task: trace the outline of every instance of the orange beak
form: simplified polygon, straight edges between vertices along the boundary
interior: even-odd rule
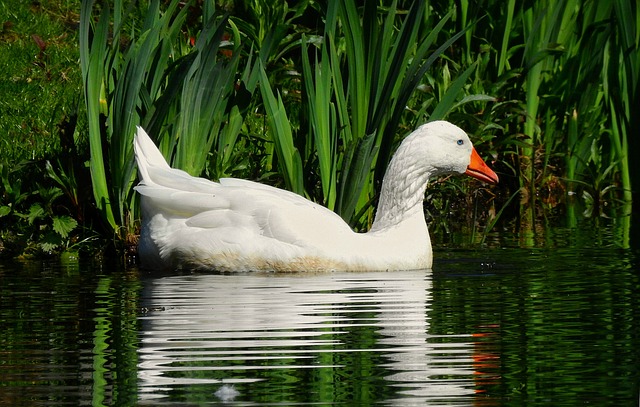
[[[471,153],[470,162],[465,173],[470,176],[485,182],[492,184],[497,184],[499,180],[497,174],[487,166],[487,165],[478,154],[474,147]]]

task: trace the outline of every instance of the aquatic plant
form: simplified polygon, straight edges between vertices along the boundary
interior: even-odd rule
[[[133,137],[135,126],[141,124],[158,139],[165,153],[172,158],[172,165],[199,176],[207,166],[212,149],[217,158],[218,176],[225,174],[241,127],[244,113],[233,100],[241,43],[239,34],[228,21],[207,7],[203,8],[202,26],[192,46],[184,32],[188,8],[181,6],[180,0],[174,0],[163,10],[159,0],[151,1],[143,17],[135,15],[131,3],[127,8],[122,0],[115,1],[113,8],[106,4],[96,8],[93,1],[87,0],[82,3],[80,52],[84,78],[93,189],[96,205],[109,227],[123,239],[135,233],[136,221],[139,217],[136,199],[132,189],[136,176],[133,159]],[[228,28],[234,34],[226,50],[231,56],[221,58],[223,38]],[[100,9],[97,23],[93,17],[95,8]]]
[[[268,94],[264,101],[269,112],[278,116],[269,120],[275,138],[286,134],[287,146],[293,146],[292,138],[304,138],[305,154],[303,158],[297,158],[283,171],[285,175],[302,169],[302,161],[315,163],[322,194],[314,198],[334,210],[354,226],[367,226],[371,219],[371,206],[387,166],[408,101],[430,67],[464,32],[453,35],[437,47],[435,43],[453,12],[448,13],[436,25],[431,26],[426,5],[422,2],[414,2],[409,10],[401,11],[395,1],[383,9],[373,2],[366,3],[363,9],[359,11],[354,1],[330,2],[326,11],[324,32],[321,40],[307,36],[301,40],[302,52],[303,110],[308,126],[298,129],[296,136],[288,123],[288,116],[282,113],[283,105]],[[455,103],[462,85],[476,66],[471,66],[451,87],[448,94],[432,109],[431,120],[442,119]],[[302,186],[302,174],[292,174],[290,183]],[[314,191],[305,191],[312,196]],[[415,124],[404,124],[410,128]]]
[[[86,238],[77,220],[69,210],[71,206],[64,198],[64,191],[52,183],[52,168],[50,162],[45,164],[46,171],[50,178],[42,177],[42,168],[38,168],[34,162],[24,161],[12,167],[0,164],[0,179],[4,192],[0,209],[0,219],[2,223],[12,225],[11,229],[1,231],[0,238],[0,253],[6,251],[11,254],[33,255],[59,253],[64,251],[75,250],[94,238],[90,232]],[[26,188],[19,176],[28,172],[33,176],[43,179]]]

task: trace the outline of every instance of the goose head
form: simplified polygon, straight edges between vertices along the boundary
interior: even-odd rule
[[[464,174],[492,184],[498,183],[498,177],[494,171],[489,168],[475,150],[467,134],[460,128],[446,121],[434,121],[421,126],[403,140],[388,166],[383,182],[380,198],[373,229],[376,230],[397,224],[414,212],[422,212],[421,205],[429,178],[453,173]]]
[[[494,184],[498,183],[498,177],[494,171],[490,169],[478,154],[472,144],[467,134],[460,128],[446,121],[434,121],[421,126],[405,139],[396,153],[406,166],[411,166],[417,169],[422,168],[424,174],[428,177],[450,174],[465,174],[488,183]]]

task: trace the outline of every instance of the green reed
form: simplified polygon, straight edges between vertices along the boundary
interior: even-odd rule
[[[113,11],[107,3],[101,3],[97,20],[94,19],[95,0],[85,0],[82,4],[80,23],[80,54],[84,85],[91,159],[90,164],[92,184],[96,206],[110,229],[125,236],[133,232],[135,221],[138,217],[132,187],[136,176],[133,158],[133,137],[136,125],[140,123],[140,107],[142,98],[158,98],[163,88],[163,66],[169,62],[173,49],[172,44],[180,33],[179,29],[186,16],[186,8],[174,16],[179,2],[174,0],[164,13],[160,13],[160,1],[151,1],[145,17],[137,31],[131,29],[132,15],[135,11],[131,2],[126,7],[123,1],[118,0],[113,3]],[[122,42],[129,42],[129,46],[123,51]]]
[[[322,193],[320,200],[354,225],[366,225],[371,215],[371,204],[386,169],[407,104],[429,68],[463,33],[454,34],[433,51],[434,44],[452,13],[448,14],[426,34],[425,21],[429,20],[424,2],[414,2],[406,14],[401,13],[396,1],[383,8],[370,1],[359,11],[354,1],[329,2],[323,39],[318,49],[310,48],[308,39],[302,41],[302,61],[306,108],[309,119],[307,144],[313,144],[318,163]],[[434,112],[434,119],[443,117],[455,102],[455,97],[443,99]],[[456,95],[460,89],[454,86]]]
[[[268,124],[272,131],[271,137],[275,146],[276,153],[280,159],[280,172],[284,179],[288,189],[302,195],[304,194],[302,161],[299,151],[294,145],[293,132],[282,99],[280,95],[276,98],[271,88],[266,72],[262,68],[260,71],[261,75],[260,86]]]
[[[135,233],[135,222],[138,217],[136,199],[132,189],[136,176],[133,157],[133,137],[136,125],[142,124],[152,136],[159,140],[161,148],[173,166],[199,176],[209,165],[212,150],[217,155],[211,176],[216,178],[231,173],[232,156],[247,107],[240,108],[235,100],[236,75],[240,68],[241,36],[233,24],[209,7],[203,9],[202,26],[192,47],[185,32],[188,7],[181,7],[180,0],[174,0],[164,9],[159,0],[150,1],[143,17],[137,15],[134,2],[114,1],[112,10],[106,3],[99,7],[91,0],[82,3],[80,49],[85,91],[91,160],[91,174],[96,205],[110,228],[125,236]],[[97,9],[98,21],[93,19]],[[228,32],[229,40],[223,40]],[[243,78],[250,74],[248,69]]]
[[[241,45],[239,33],[231,30],[234,26],[227,23],[226,19],[213,16],[203,16],[207,20],[196,41],[192,53],[195,57],[184,59],[190,63],[181,65],[179,69],[185,69],[181,92],[177,98],[178,105],[176,117],[164,118],[167,123],[168,135],[176,144],[174,157],[172,163],[175,167],[180,168],[195,176],[201,175],[209,160],[209,155],[215,143],[215,152],[221,154],[233,150],[238,133],[238,120],[241,124],[241,116],[236,108],[230,118],[226,110],[232,108],[236,72],[239,68],[240,49]],[[230,56],[224,56],[220,47],[226,29],[233,32],[232,39],[229,43],[233,44],[232,48],[223,50]],[[224,129],[226,130],[223,137],[219,137]],[[226,167],[222,158],[222,168]],[[225,126],[229,118],[229,126]]]
[[[573,2],[571,8],[573,12],[572,18],[563,24],[572,28],[573,33],[565,35],[563,42],[566,48],[562,55],[560,68],[557,72],[557,79],[553,83],[554,88],[560,88],[560,113],[567,117],[561,125],[567,136],[568,161],[566,170],[567,178],[574,183],[584,184],[588,188],[590,196],[595,196],[601,203],[607,191],[615,191],[625,204],[621,213],[629,213],[633,190],[629,152],[629,135],[634,131],[633,106],[637,99],[636,87],[640,77],[638,70],[640,59],[637,39],[638,35],[636,22],[640,20],[640,11],[629,2],[621,1],[605,3],[597,2],[591,3]]]

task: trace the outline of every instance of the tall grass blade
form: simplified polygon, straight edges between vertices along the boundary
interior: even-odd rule
[[[462,89],[466,85],[469,78],[476,68],[478,64],[474,63],[467,68],[451,85],[446,91],[443,97],[432,111],[429,117],[430,121],[440,120],[445,118],[448,112],[454,107]]]
[[[107,102],[102,99],[104,82],[104,73],[103,69],[107,56],[107,42],[109,30],[110,11],[108,6],[104,6],[97,22],[93,24],[93,0],[83,0],[81,7],[79,42],[81,67],[85,87],[84,92],[89,134],[89,142],[91,158],[90,163],[91,178],[95,203],[103,218],[114,231],[117,226],[116,220],[111,206],[112,201],[106,173],[101,130],[101,113],[105,113],[102,108],[102,104]]]
[[[180,114],[172,132],[173,136],[177,137],[175,156],[173,164],[191,174],[197,176],[201,175],[207,163],[211,149],[221,133],[231,98],[234,91],[235,79],[235,74],[238,68],[239,53],[236,48],[227,62],[219,56],[221,42],[225,33],[227,19],[214,16],[206,23],[195,44],[196,55],[186,74],[180,96]],[[231,141],[229,134],[226,141]],[[232,127],[237,128],[237,123]]]
[[[373,133],[355,141],[347,147],[343,161],[339,194],[342,198],[337,202],[336,211],[339,214],[354,227],[357,225],[360,219],[353,219],[352,217],[358,207],[361,196],[358,192],[363,190],[368,178],[370,172],[363,170],[370,168],[376,152],[375,143],[376,135]]]
[[[337,127],[335,106],[332,100],[332,82],[330,60],[327,49],[331,47],[330,43],[325,45],[321,50],[322,58],[314,64],[314,71],[312,72],[308,54],[308,47],[303,37],[302,57],[304,84],[307,95],[308,113],[310,124],[310,131],[313,135],[313,139],[317,156],[324,203],[329,209],[334,209],[336,200],[336,189],[337,155],[336,147],[337,143]]]
[[[302,161],[298,149],[294,146],[292,130],[282,99],[279,94],[277,100],[271,88],[268,77],[263,66],[260,70],[261,75],[260,86],[261,92],[267,115],[267,121],[271,130],[271,135],[276,149],[277,155],[281,162],[280,169],[285,181],[286,187],[290,190],[304,196],[304,189],[302,165]]]

